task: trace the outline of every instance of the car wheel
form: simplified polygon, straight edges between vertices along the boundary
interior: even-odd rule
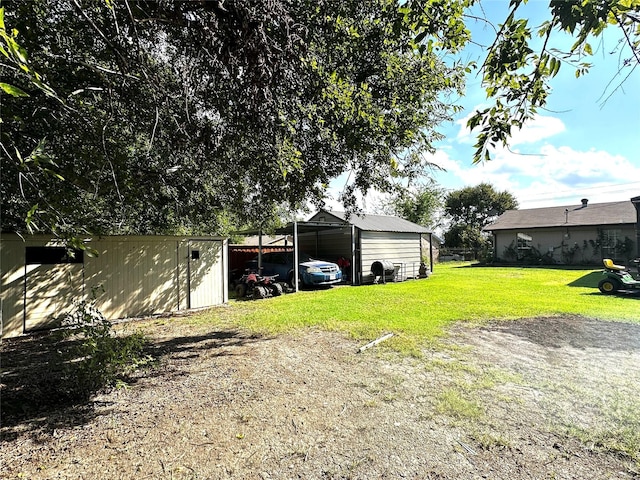
[[[602,294],[614,294],[621,288],[618,282],[614,280],[610,279],[604,279],[599,282],[598,287]]]

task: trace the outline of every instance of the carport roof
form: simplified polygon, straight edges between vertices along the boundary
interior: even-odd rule
[[[360,214],[352,214],[347,219],[347,214],[343,212],[321,210],[307,221],[301,221],[289,223],[285,226],[275,229],[274,233],[281,234],[293,234],[294,230],[294,225],[297,229],[298,233],[306,233],[332,229],[348,228],[352,225],[361,230],[366,231],[405,233],[418,233],[431,234],[430,230],[424,227],[406,220],[399,217],[384,215]],[[262,232],[256,228],[251,230],[234,232],[239,235],[258,235]]]
[[[432,233],[429,229],[399,217],[386,215],[360,214],[352,214],[347,219],[347,214],[343,212],[321,210],[311,218],[312,221],[322,217],[323,213],[332,217],[336,220],[348,223],[363,231],[391,232],[402,233]]]
[[[294,231],[294,226],[296,226],[298,233],[304,233],[313,232],[335,228],[344,228],[349,227],[349,224],[345,222],[332,222],[302,221],[297,222],[292,222],[282,227],[275,229],[274,233],[282,235],[287,234],[292,235]],[[233,232],[238,235],[259,235],[265,233],[258,229],[251,229],[247,230]]]
[[[345,228],[349,226],[349,224],[345,222],[329,222],[307,221],[302,221],[298,222],[292,222],[283,227],[276,229],[276,233],[283,234],[292,234],[294,230],[294,224],[297,228],[298,233],[304,233],[313,232],[335,228]]]

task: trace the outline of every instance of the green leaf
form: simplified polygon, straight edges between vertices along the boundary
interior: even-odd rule
[[[59,174],[51,169],[47,168],[44,168],[43,171],[48,174],[62,181],[64,181],[64,177],[63,177]]]
[[[36,204],[32,206],[26,215],[25,221],[27,228],[30,233],[32,233],[38,228],[35,224],[35,220],[34,218],[36,214],[39,207],[39,206],[36,202]]]
[[[428,32],[429,31],[425,30],[420,33],[420,34],[416,36],[415,41],[417,43],[419,43],[423,41],[426,36],[427,36]]]
[[[28,94],[19,88],[9,84],[0,82],[0,88],[8,94],[13,96],[16,97],[29,97],[29,94]]]

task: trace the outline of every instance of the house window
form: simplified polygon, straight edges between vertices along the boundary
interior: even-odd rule
[[[532,246],[532,237],[529,235],[521,232],[517,233],[516,245],[518,254],[518,258],[520,259],[528,255],[531,250]]]
[[[602,252],[603,258],[613,258],[617,256],[620,252],[618,250],[621,243],[621,235],[622,231],[619,229],[612,229],[608,230],[602,230]]]

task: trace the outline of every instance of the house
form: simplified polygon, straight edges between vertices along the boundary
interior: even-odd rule
[[[600,264],[602,258],[611,258],[622,263],[639,256],[640,234],[638,230],[640,197],[635,197],[629,201],[624,201],[589,204],[588,199],[583,199],[579,205],[572,205],[542,208],[515,210],[508,210],[493,223],[483,229],[493,234],[494,259],[504,261],[518,261],[526,263],[595,264]]]
[[[395,216],[363,214],[353,214],[349,217],[343,212],[320,210],[308,220],[308,224],[317,225],[317,230],[300,233],[298,237],[299,249],[320,258],[337,262],[341,258],[347,259],[352,269],[352,284],[357,285],[374,281],[375,276],[371,268],[375,262],[381,262],[384,266],[393,265],[395,279],[417,278],[420,274],[420,265],[424,262],[429,270],[433,269],[432,233],[426,228]],[[327,225],[327,229],[322,229],[322,225]]]
[[[94,256],[83,250],[71,252],[56,240],[44,235],[23,237],[10,233],[1,233],[0,238],[0,293],[2,337],[10,337],[55,326],[57,320],[71,311],[78,302],[95,299],[97,307],[106,318],[113,319],[172,312],[222,304],[228,302],[227,265],[227,239],[218,237],[154,236],[111,236],[88,239],[85,244],[99,255]]]

